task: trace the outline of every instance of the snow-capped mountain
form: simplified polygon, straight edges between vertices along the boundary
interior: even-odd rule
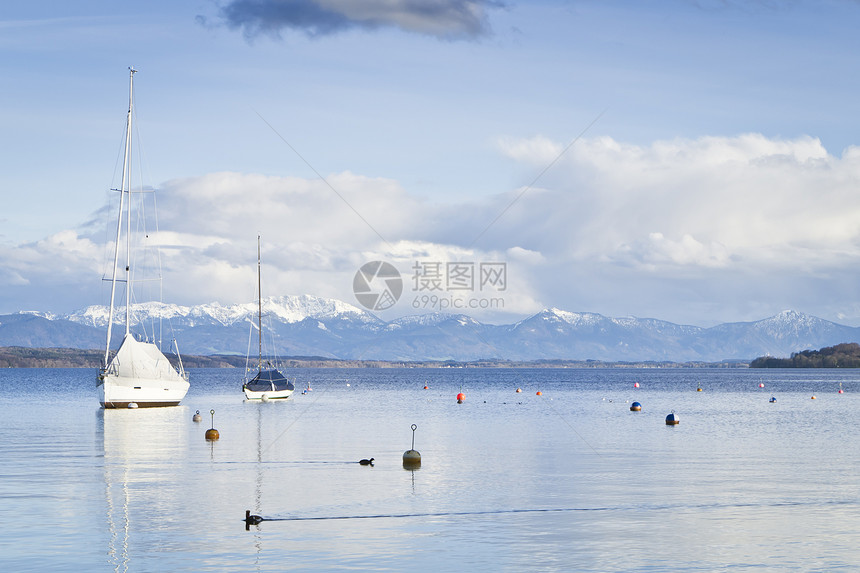
[[[176,326],[187,328],[205,325],[216,325],[229,326],[249,320],[257,321],[258,307],[256,303],[243,303],[224,306],[216,302],[191,307],[153,302],[148,302],[133,306],[132,325],[155,320],[169,320]],[[311,318],[320,320],[347,319],[366,324],[384,324],[371,313],[341,301],[307,295],[264,298],[262,302],[263,315],[284,323],[295,323]],[[90,306],[83,310],[61,317],[76,323],[102,328],[107,326],[110,310],[105,306]],[[114,311],[118,316],[125,312],[124,306]]]
[[[546,309],[513,324],[499,325],[484,324],[462,314],[433,313],[403,317],[387,322],[366,311],[339,300],[304,295],[271,297],[263,300],[264,330],[269,350],[282,356],[316,356],[349,359],[410,360],[466,360],[489,359],[518,360],[555,359],[621,361],[695,361],[748,360],[762,355],[788,356],[793,352],[860,340],[860,330],[793,311],[785,311],[761,321],[723,324],[709,328],[681,325],[650,318],[612,318],[593,313]],[[189,307],[152,303],[135,307],[134,323],[153,333],[156,323],[173,332],[164,339],[175,337],[184,354],[245,354],[257,315],[256,303],[228,305],[213,303]],[[0,346],[96,348],[103,346],[108,314],[106,307],[92,306],[65,316],[55,316],[32,311],[0,316]]]

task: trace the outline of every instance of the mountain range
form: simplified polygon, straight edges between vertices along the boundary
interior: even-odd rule
[[[513,324],[484,324],[462,314],[431,313],[384,321],[373,314],[342,301],[303,295],[272,297],[263,300],[265,352],[284,356],[312,356],[356,360],[446,360],[469,361],[483,359],[522,361],[549,359],[569,360],[711,362],[752,359],[759,356],[788,356],[794,352],[860,340],[860,328],[846,326],[790,310],[759,321],[727,323],[707,328],[679,324],[648,318],[612,318],[597,314],[548,308]],[[175,338],[183,354],[214,355],[255,353],[257,346],[256,322],[258,305],[252,303],[223,306],[217,303],[186,307],[155,302],[134,307],[133,330],[144,329],[150,339],[159,337],[151,334],[163,329],[165,339]],[[62,316],[30,311],[0,316],[0,346],[47,347],[102,349],[109,313],[105,306],[94,306]],[[124,330],[115,327],[116,338]]]

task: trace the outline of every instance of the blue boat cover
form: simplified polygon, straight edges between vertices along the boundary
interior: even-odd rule
[[[267,370],[262,370],[251,380],[244,385],[250,390],[257,392],[285,390],[294,390],[294,385],[288,380],[276,369],[269,369]]]

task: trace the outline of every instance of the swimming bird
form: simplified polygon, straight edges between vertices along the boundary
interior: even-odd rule
[[[373,466],[374,464],[373,465],[374,458],[369,458],[371,459],[361,459],[359,462],[359,464],[364,465],[368,465]]]
[[[250,510],[246,510],[246,518],[245,516],[246,529],[247,531],[251,525],[257,525],[264,521],[264,517],[257,515],[251,515]]]

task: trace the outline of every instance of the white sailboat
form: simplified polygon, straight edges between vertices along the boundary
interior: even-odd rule
[[[261,286],[261,243],[260,236],[258,236],[258,275],[257,279],[258,317],[258,322],[256,326],[258,331],[258,354],[257,373],[251,380],[247,380],[247,374],[251,371],[247,366],[248,359],[246,359],[246,377],[242,387],[246,400],[259,400],[264,401],[290,398],[294,390],[294,384],[287,379],[279,370],[267,362],[264,366],[262,354],[262,309]]]
[[[136,69],[130,68],[129,91],[129,106],[127,118],[122,178],[119,207],[111,285],[111,291],[106,348],[102,365],[96,377],[100,403],[105,408],[124,408],[174,406],[179,404],[189,389],[188,374],[184,371],[180,357],[178,369],[174,368],[155,343],[137,340],[130,330],[132,314],[132,288],[131,225],[132,215],[131,164],[133,105],[133,80]],[[112,358],[110,349],[113,326],[116,319],[115,310],[117,283],[125,283],[125,332],[121,344]],[[120,244],[123,233],[123,223],[125,223],[125,264],[119,265]],[[122,268],[125,273],[124,277],[119,274]]]

